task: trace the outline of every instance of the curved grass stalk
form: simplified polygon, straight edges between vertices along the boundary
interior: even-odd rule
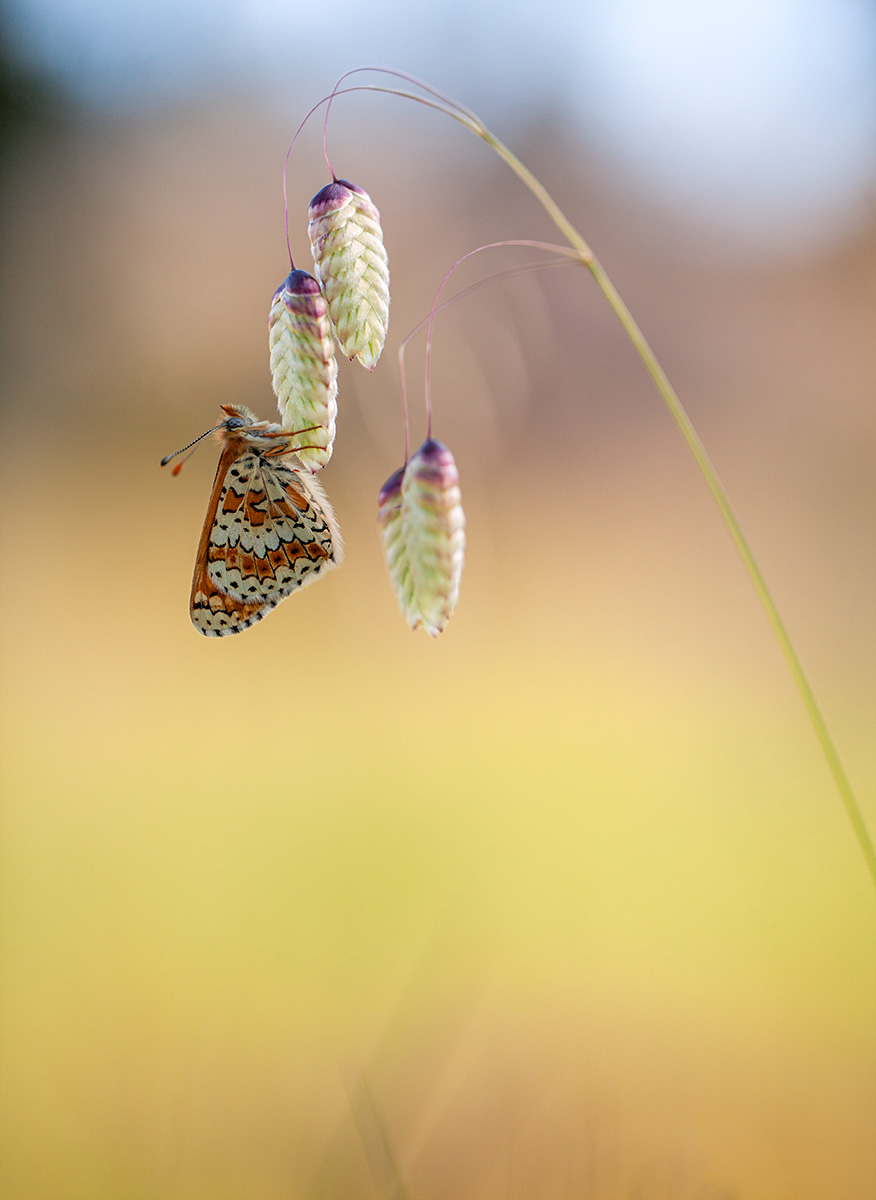
[[[537,198],[560,231],[577,251],[623,327],[654,383],[694,459],[717,505],[765,611],[809,716],[873,880],[876,885],[876,852],[836,745],[788,631],[727,494],[684,407],[643,334],[607,275],[585,241],[540,182],[509,149],[484,127],[465,121],[506,163]]]
[[[537,177],[474,114],[410,75],[385,68],[359,68],[365,71],[377,70],[424,89],[431,98],[397,90],[363,84],[361,89],[399,95],[437,109],[456,120],[490,146],[533,194],[591,274],[617,317],[648,372],[694,459],[728,529],[761,602],[811,721],[872,879],[876,886],[876,852],[836,745],[788,631],[727,494],[683,405],[642,332],[587,243]]]

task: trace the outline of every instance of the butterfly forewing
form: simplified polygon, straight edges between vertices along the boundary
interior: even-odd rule
[[[191,615],[194,626],[206,636],[222,636],[242,631],[252,625],[293,592],[313,581],[319,574],[340,564],[343,549],[332,510],[319,484],[290,465],[288,435],[266,443],[266,437],[240,428],[226,429],[221,433],[224,443],[198,552],[191,594]]]

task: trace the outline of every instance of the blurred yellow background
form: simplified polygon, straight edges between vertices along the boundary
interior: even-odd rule
[[[376,492],[403,457],[395,351],[458,256],[499,237],[555,238],[546,218],[486,148],[438,117],[376,96],[350,100],[332,121],[334,169],[367,189],[381,210],[393,276],[389,348],[373,376],[342,362],[338,443],[324,479],[347,540],[347,564],[237,638],[200,639],[187,618],[188,584],[216,458],[208,441],[175,480],[157,462],[217,421],[218,403],[242,403],[273,416],[265,329],[270,295],[286,274],[279,171],[295,121],[239,96],[125,117],[70,118],[18,138],[5,158],[2,718],[3,1194],[18,1200],[393,1195],[392,1158],[411,1197],[863,1198],[876,1184],[876,905],[864,863],[769,627],[706,491],[639,363],[585,273],[566,268],[507,281],[455,306],[438,324],[433,351],[434,432],[456,453],[469,525],[459,610],[438,641],[407,631],[385,578],[375,526]],[[828,715],[872,830],[876,829],[873,408],[876,222],[805,254],[744,256],[658,205],[549,112],[512,140],[589,239],[675,382],[733,498]],[[327,179],[315,127],[292,155],[289,184],[293,254],[307,268],[306,204]],[[422,344],[409,366],[415,445],[422,436]],[[523,261],[511,250],[471,263],[460,285]]]

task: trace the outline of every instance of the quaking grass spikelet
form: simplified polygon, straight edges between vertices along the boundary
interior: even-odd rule
[[[374,369],[384,345],[389,318],[389,269],[378,210],[364,190],[346,180],[335,180],[320,190],[311,202],[309,210],[309,233],[317,277],[322,285],[339,345],[344,353],[370,370]]]
[[[423,443],[404,468],[389,479],[381,491],[379,501],[379,520],[389,575],[401,610],[412,629],[423,628],[434,637],[444,629],[456,605],[464,560],[465,526],[456,465],[452,454],[442,443],[430,438]]]
[[[270,368],[283,429],[302,431],[299,458],[313,473],[325,466],[331,457],[336,427],[337,405],[337,365],[328,317],[327,304],[316,279],[304,271],[293,269],[272,299],[269,322]]]

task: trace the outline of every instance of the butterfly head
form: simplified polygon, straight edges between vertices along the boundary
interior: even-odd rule
[[[231,405],[221,404],[220,408],[227,415],[219,428],[225,428],[230,431],[257,424],[266,424],[257,420],[253,411],[243,405]]]
[[[278,439],[289,436],[288,431],[283,430],[279,424],[258,419],[252,411],[243,405],[220,405],[227,418],[216,428],[221,440],[225,442],[238,439],[258,450],[278,447]]]

